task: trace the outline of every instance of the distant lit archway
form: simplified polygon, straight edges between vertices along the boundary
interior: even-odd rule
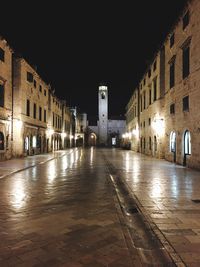
[[[97,138],[97,137],[95,133],[90,133],[88,142],[89,146],[96,146]]]

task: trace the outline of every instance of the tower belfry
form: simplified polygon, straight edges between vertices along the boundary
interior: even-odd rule
[[[99,135],[99,144],[102,145],[107,145],[108,137],[108,89],[106,85],[100,85],[99,88],[98,95],[98,99],[99,117],[99,123],[98,127]]]

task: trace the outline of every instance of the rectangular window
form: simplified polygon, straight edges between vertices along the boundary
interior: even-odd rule
[[[0,60],[4,62],[5,58],[5,53],[3,49],[1,47],[0,50]]]
[[[145,120],[143,123],[143,127],[145,128]]]
[[[142,96],[140,96],[140,102],[141,106],[140,107],[142,113]]]
[[[27,71],[27,81],[29,82],[33,82],[33,74]]]
[[[4,107],[4,85],[2,84],[0,84],[0,107]]]
[[[39,88],[39,91],[42,92],[42,86],[40,84]]]
[[[151,124],[151,118],[149,118],[149,127]]]
[[[44,110],[44,122],[46,122],[46,110]]]
[[[189,111],[189,96],[185,96],[183,99],[183,111]]]
[[[26,115],[29,116],[30,116],[30,100],[27,99],[26,108]]]
[[[35,79],[33,82],[34,82],[34,88],[36,88],[37,84]]]
[[[187,11],[182,20],[183,26],[183,30],[186,28],[189,23],[189,11]]]
[[[175,83],[175,60],[173,60],[170,64],[170,88],[174,87]]]
[[[170,49],[174,44],[174,39],[175,41],[174,35],[175,37],[174,32],[170,37]]]
[[[36,104],[34,102],[33,109],[33,118],[36,119]]]
[[[149,89],[149,105],[151,105],[151,89]]]
[[[143,83],[145,86],[146,82],[145,77]]]
[[[44,90],[44,96],[46,96],[46,90]]]
[[[156,101],[157,97],[157,79],[158,78],[154,79],[153,85],[154,87],[154,101]]]
[[[149,150],[151,150],[151,137],[149,137]]]
[[[170,105],[170,114],[175,114],[175,104],[174,103]]]
[[[53,114],[53,128],[55,123],[54,120],[55,120],[54,117],[54,111]]]
[[[143,100],[144,108],[145,110],[146,106],[146,92],[144,92]]]
[[[182,61],[183,65],[183,69],[182,76],[183,74],[183,79],[187,77],[189,75],[190,71],[190,48],[191,47],[187,46],[183,48],[183,59],[182,57],[183,63]]]
[[[43,108],[39,107],[39,120],[42,121],[42,109]]]

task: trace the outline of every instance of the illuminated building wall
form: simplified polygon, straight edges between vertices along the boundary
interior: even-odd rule
[[[12,125],[11,121],[12,117],[12,70],[11,72],[12,64],[12,50],[4,39],[0,38],[0,160],[7,159],[11,157],[12,149]]]
[[[178,21],[165,40],[165,49],[166,53],[165,68],[166,83],[165,106],[166,130],[165,157],[166,159],[191,167],[200,168],[200,113],[199,109],[200,91],[200,23],[200,1],[195,0],[189,1],[188,5],[182,13]]]
[[[14,144],[13,155],[16,156],[27,155],[31,155],[40,153],[47,152],[47,145],[46,134],[48,118],[48,94],[49,88],[46,84],[40,77],[34,68],[27,63],[23,58],[15,58],[14,63],[14,90],[13,88],[14,96],[14,118],[13,116],[15,126],[14,131]]]
[[[200,130],[200,114],[199,109],[200,89],[200,30],[199,32],[200,19],[199,15],[200,9],[200,2],[197,0],[188,1],[188,3],[171,31],[168,35],[161,48],[157,53],[133,93],[126,108],[127,132],[124,136],[124,140],[131,143],[131,148],[136,151],[139,142],[139,152],[159,158],[163,157],[167,160],[191,167],[200,168],[200,144],[199,140]],[[138,125],[139,132],[139,140],[133,138],[132,131],[138,133],[134,128]],[[139,112],[135,114],[135,106],[137,106]]]

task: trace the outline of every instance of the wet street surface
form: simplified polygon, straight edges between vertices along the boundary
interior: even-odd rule
[[[144,266],[200,266],[200,172],[192,170],[161,160],[153,159],[128,150],[106,149],[89,149],[75,148],[64,151],[45,155],[40,155],[20,160],[12,160],[0,163],[1,176],[0,183],[0,266],[55,266],[78,267],[121,267]],[[14,173],[8,176],[9,172]]]
[[[112,185],[108,177],[108,172],[101,152],[90,149],[86,150],[78,149],[72,149],[54,159],[50,157],[45,160],[52,159],[44,163],[43,158],[36,156],[38,164],[42,159],[41,164],[4,178],[0,180],[0,266],[59,266],[80,267],[84,266],[93,267],[110,266],[114,267],[123,266],[142,266],[136,250],[128,246],[131,242],[123,222]],[[29,157],[28,163],[23,165],[23,160],[15,164],[25,167],[34,164]]]
[[[107,150],[105,154],[107,159],[113,167],[117,175],[125,183],[148,223],[155,232],[178,266],[188,266],[195,267],[200,266],[200,172],[161,160],[154,159],[131,151]]]

